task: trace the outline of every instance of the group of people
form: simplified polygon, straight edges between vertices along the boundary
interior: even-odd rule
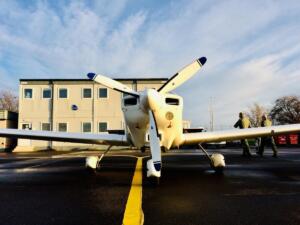
[[[278,158],[277,149],[273,136],[270,137],[262,137],[258,138],[258,145],[257,149],[256,154],[263,156],[264,150],[264,148],[269,138],[270,140],[273,152],[273,157]],[[242,129],[251,128],[251,124],[249,118],[244,115],[244,113],[240,112],[239,115],[239,120],[235,123],[234,127]],[[247,139],[242,139],[241,142],[243,150],[243,156],[247,157],[251,157],[252,155],[250,149],[250,147]],[[272,122],[265,113],[261,119],[261,127],[267,127],[272,126]]]

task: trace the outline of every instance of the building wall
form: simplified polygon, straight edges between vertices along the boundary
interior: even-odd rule
[[[0,149],[8,148],[7,147],[8,142],[7,144],[8,141],[7,138],[0,137]],[[7,120],[0,120],[0,128],[7,128]]]
[[[22,130],[24,124],[31,124],[31,130],[42,130],[42,123],[50,123],[52,131],[58,131],[58,123],[67,123],[67,132],[82,132],[82,126],[84,122],[90,122],[92,126],[92,133],[99,133],[99,122],[107,122],[108,130],[123,129],[124,124],[123,115],[121,109],[121,103],[122,93],[107,88],[107,98],[99,98],[99,88],[104,88],[106,87],[89,80],[21,80],[19,90],[19,122],[18,127]],[[93,147],[92,145],[56,142],[29,140],[25,140],[19,139],[18,144],[17,151],[28,150],[35,150],[49,148],[59,149],[81,147]],[[149,80],[126,80],[121,82],[137,91],[142,90],[145,88],[153,88],[158,89],[167,79],[155,80]],[[68,91],[68,97],[64,99],[59,98],[59,88],[66,88]],[[92,98],[83,98],[83,88],[88,88],[92,89]],[[44,89],[52,89],[52,97],[48,99],[43,98],[42,94]],[[32,89],[32,98],[25,98],[24,93],[24,89]],[[78,109],[72,111],[72,105],[76,105]]]
[[[0,128],[17,128],[18,123],[17,122],[17,113],[10,112],[6,110],[0,110]],[[16,144],[17,140],[12,138],[8,138],[0,137],[0,149],[11,149],[15,147],[17,143]]]

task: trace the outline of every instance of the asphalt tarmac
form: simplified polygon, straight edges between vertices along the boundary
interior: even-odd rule
[[[146,168],[147,154],[129,151],[121,152],[111,152],[102,160],[100,170],[96,172],[88,171],[85,167],[85,156],[92,155],[98,152],[78,152],[64,153],[52,152],[0,154],[0,225],[29,224],[118,224],[122,224],[130,190],[136,185],[131,185],[137,163],[137,157],[143,157],[142,198],[142,212],[145,224],[170,224],[174,225],[223,224],[300,224],[300,148],[279,148],[279,158],[273,158],[269,149],[264,157],[242,158],[240,149],[215,149],[208,152],[222,152],[225,156],[227,167],[223,175],[214,174],[205,156],[198,150],[186,150],[171,152],[163,155],[162,177],[158,186],[155,181],[146,178]]]

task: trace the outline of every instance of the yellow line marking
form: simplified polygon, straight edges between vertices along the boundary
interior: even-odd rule
[[[133,178],[131,187],[126,205],[125,211],[123,219],[123,225],[139,225],[143,224],[144,220],[144,215],[142,209],[142,158],[138,158]]]

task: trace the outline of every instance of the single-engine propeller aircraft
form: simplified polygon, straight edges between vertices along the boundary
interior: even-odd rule
[[[84,143],[88,143],[112,146],[134,146],[141,150],[149,141],[150,145],[151,159],[147,161],[147,177],[160,177],[162,165],[161,154],[162,147],[166,150],[173,148],[178,148],[183,145],[200,144],[202,143],[244,139],[265,136],[270,136],[300,131],[300,124],[265,127],[246,129],[237,129],[211,132],[183,133],[182,121],[183,103],[182,97],[169,93],[192,77],[206,62],[206,57],[201,57],[182,69],[173,76],[157,90],[153,89],[148,89],[138,92],[133,90],[119,82],[102,75],[98,75],[94,73],[87,74],[88,78],[107,87],[125,94],[122,100],[122,109],[126,126],[124,135],[114,134],[93,134],[71,133],[44,131],[19,130],[15,129],[0,129],[0,136],[26,139],[49,140],[67,142]],[[210,160],[211,166],[217,171],[221,171],[225,166],[225,161],[223,155],[219,154],[213,154],[209,156],[203,147],[202,149]],[[96,169],[104,154],[100,157],[96,156],[87,157],[86,161],[86,165],[91,168]]]

